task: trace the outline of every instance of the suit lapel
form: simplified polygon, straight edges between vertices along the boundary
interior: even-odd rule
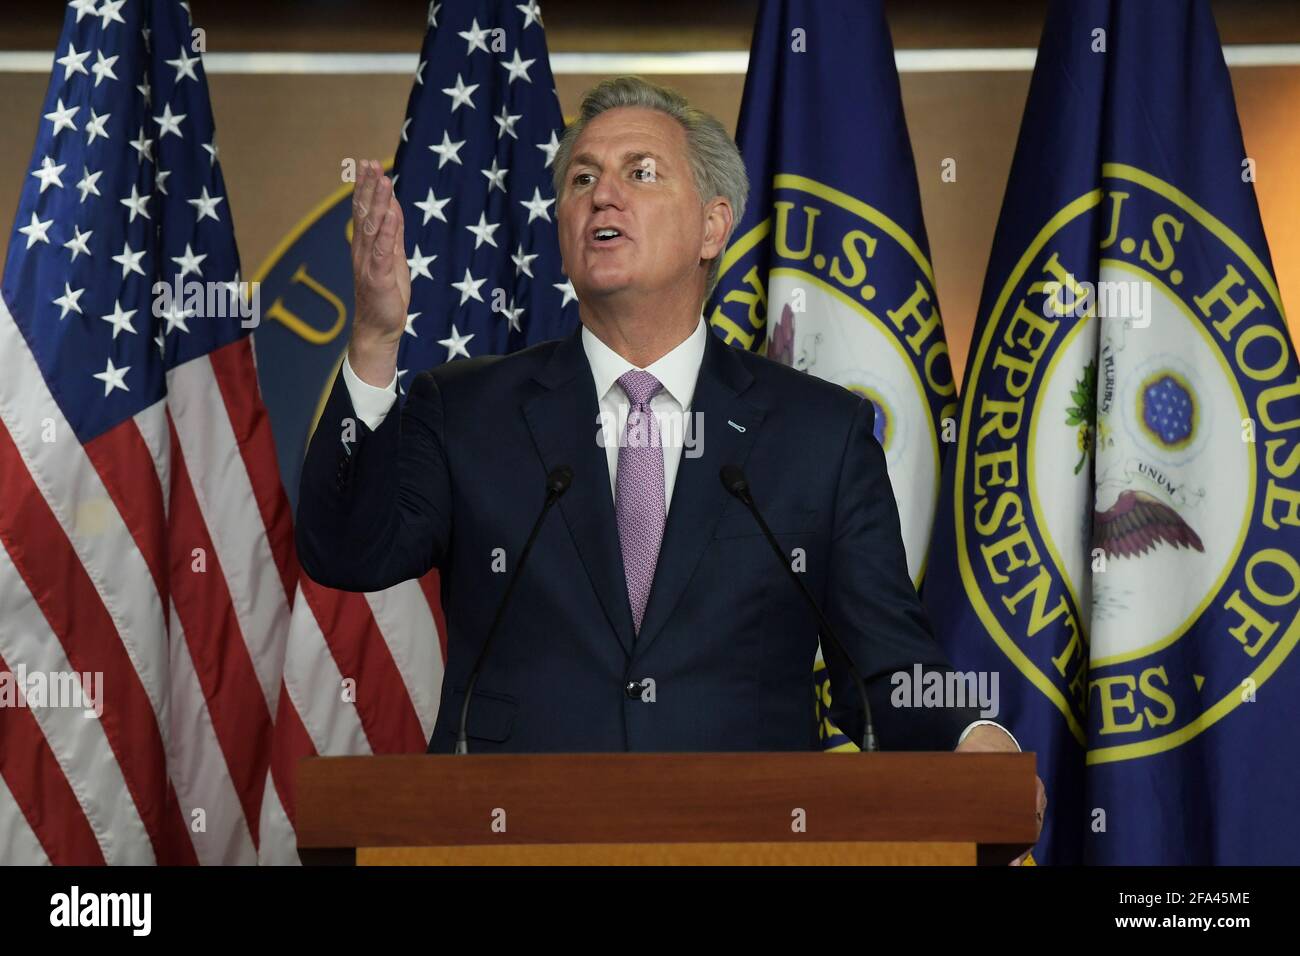
[[[744,465],[763,417],[763,410],[741,397],[753,379],[733,350],[710,331],[692,404],[690,420],[698,457],[686,457],[685,448],[679,465],[646,613],[636,641],[642,649],[654,640],[665,625],[695,571],[729,497],[720,480],[719,471],[724,463]]]
[[[623,571],[605,449],[597,443],[599,407],[592,375],[582,345],[579,330],[558,345],[549,362],[535,377],[547,389],[524,402],[522,411],[547,471],[565,463],[574,469],[574,483],[558,504],[588,575],[611,626],[627,654],[632,650],[633,624]]]

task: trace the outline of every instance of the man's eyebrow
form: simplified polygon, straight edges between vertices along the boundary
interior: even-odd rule
[[[646,159],[651,159],[658,163],[663,163],[662,157],[652,151],[646,150],[631,150],[624,154],[623,163],[640,161]],[[596,158],[590,153],[584,152],[572,157],[571,166],[586,165],[596,167],[600,165]]]

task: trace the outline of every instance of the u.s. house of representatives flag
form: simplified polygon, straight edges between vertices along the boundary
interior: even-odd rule
[[[919,584],[924,572],[943,459],[942,421],[956,417],[955,389],[938,306],[911,149],[904,118],[891,40],[880,2],[764,0],[756,23],[737,134],[752,185],[748,208],[727,249],[706,314],[714,330],[735,346],[765,351],[768,357],[848,387],[873,402],[876,438],[884,449],[896,499],[911,578]],[[827,721],[822,724],[823,741],[832,749],[849,744]],[[818,705],[824,709],[831,690],[823,676],[818,679]]]
[[[0,320],[0,779],[0,863],[250,863],[256,861],[259,813],[295,569],[290,522],[248,339],[258,313],[239,277],[239,265],[204,75],[186,5],[172,0],[76,0],[68,5],[5,265]]]
[[[1004,715],[1026,749],[1036,750],[1051,803],[1041,856],[1048,861],[1150,864],[1300,862],[1300,826],[1294,806],[1300,779],[1300,661],[1293,652],[1300,630],[1300,370],[1287,330],[1254,195],[1254,165],[1243,146],[1229,78],[1208,3],[1171,0],[1137,3],[1074,0],[1053,5],[1047,20],[981,302],[965,383],[955,467],[939,513],[927,599],[958,666],[1001,669]]]
[[[552,164],[564,122],[554,87],[540,11],[536,2],[479,1],[429,4],[426,33],[394,164],[397,196],[403,207],[412,296],[398,359],[399,392],[422,369],[459,358],[510,351],[567,334],[577,325],[576,297],[561,269],[554,215]],[[445,646],[436,571],[416,582],[406,582],[379,593],[361,595],[326,589],[304,578],[289,640],[271,775],[264,807],[263,863],[295,863],[293,775],[296,763],[305,756],[424,751],[439,708]],[[325,215],[341,226],[350,208],[348,200]],[[326,286],[350,285],[350,276],[325,276]],[[331,251],[338,268],[347,268],[341,248]]]

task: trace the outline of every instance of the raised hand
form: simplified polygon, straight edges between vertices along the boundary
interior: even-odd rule
[[[380,162],[362,159],[353,197],[353,218],[352,259],[356,307],[348,356],[353,369],[362,380],[378,387],[386,387],[395,375],[398,346],[404,330],[410,298],[410,271],[405,256],[402,210],[393,192],[392,181],[384,175]]]

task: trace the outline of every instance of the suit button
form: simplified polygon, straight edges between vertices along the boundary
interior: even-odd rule
[[[640,700],[642,693],[642,682],[638,680],[628,681],[625,687],[625,694],[629,699]]]

